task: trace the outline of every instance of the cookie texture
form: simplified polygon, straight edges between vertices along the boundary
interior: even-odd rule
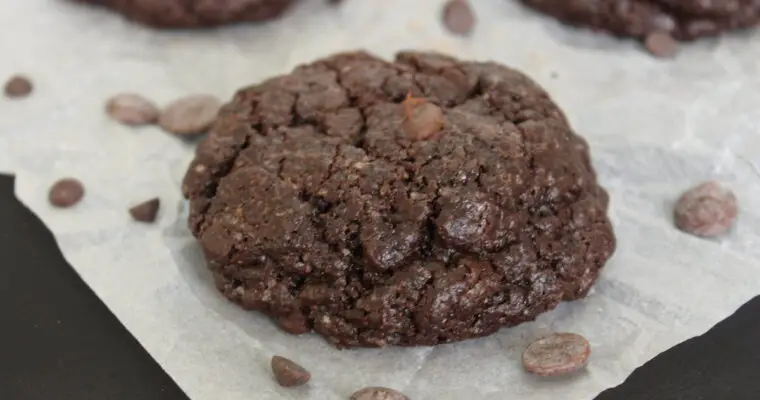
[[[217,26],[223,24],[250,21],[260,21],[275,18],[288,8],[295,0],[74,0],[81,2],[108,7],[124,15],[129,19],[145,24],[162,28],[184,28]]]
[[[597,30],[606,31],[615,35],[632,37],[644,40],[650,33],[657,32],[665,33],[679,40],[691,40],[701,37],[717,35],[724,31],[751,27],[757,25],[760,20],[760,2],[753,0],[712,0],[706,1],[684,0],[520,0],[524,3],[569,24],[588,27]]]
[[[585,297],[616,244],[607,215],[608,195],[596,182],[586,142],[572,131],[563,113],[537,84],[518,71],[493,63],[463,62],[440,54],[402,52],[390,63],[364,53],[344,53],[296,68],[292,73],[240,90],[223,109],[210,134],[200,143],[182,185],[190,204],[189,226],[203,249],[219,290],[243,308],[265,312],[289,333],[316,331],[337,347],[435,344],[479,337],[532,319],[563,301]],[[420,115],[439,128],[434,135],[416,135],[405,122]],[[441,109],[442,125],[434,112],[415,113],[422,100]]]

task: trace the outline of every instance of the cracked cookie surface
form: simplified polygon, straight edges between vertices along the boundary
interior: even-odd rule
[[[152,26],[166,28],[185,28],[213,26],[229,23],[267,20],[278,16],[295,0],[74,0],[81,2],[108,7],[124,15],[129,19]]]
[[[296,68],[292,73],[240,90],[222,111],[210,134],[200,144],[182,185],[190,203],[189,226],[202,247],[219,291],[242,307],[267,313],[288,333],[316,331],[337,347],[435,344],[488,335],[502,327],[517,325],[555,307],[561,301],[584,297],[616,245],[607,213],[608,195],[596,182],[586,142],[573,132],[561,111],[538,85],[518,71],[492,63],[463,62],[440,54],[403,52],[391,63],[364,53],[344,53]]]
[[[679,40],[691,40],[701,37],[717,35],[728,30],[741,29],[756,26],[760,20],[760,1],[754,0],[535,0],[519,0],[524,3],[569,24],[588,27],[597,30],[607,31],[615,35],[634,37],[642,40],[654,32],[665,33]]]

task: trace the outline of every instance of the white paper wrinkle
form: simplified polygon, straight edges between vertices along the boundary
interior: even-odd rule
[[[0,1],[1,77],[23,72],[34,80],[35,92],[25,100],[0,99],[0,170],[17,174],[17,196],[49,225],[68,261],[150,353],[193,400],[344,399],[363,386],[387,386],[403,390],[411,399],[451,400],[470,399],[583,400],[623,381],[634,369],[670,346],[704,332],[758,292],[760,273],[760,133],[760,94],[759,33],[742,34],[685,45],[676,60],[655,60],[633,42],[568,28],[504,0],[473,0],[479,24],[469,39],[447,35],[440,23],[441,0],[359,0],[332,7],[321,0],[304,0],[279,22],[194,32],[161,32],[130,24],[104,11],[85,8],[60,0]],[[294,66],[341,50],[366,49],[387,58],[402,49],[426,49],[451,53],[464,59],[493,60],[521,69],[545,87],[566,112],[575,129],[589,141],[600,181],[611,193],[611,214],[618,240],[618,250],[587,299],[565,304],[531,322],[481,339],[435,347],[337,350],[315,335],[290,336],[281,332],[267,318],[229,304],[215,289],[200,252],[186,228],[186,210],[178,186],[195,147],[152,127],[131,129],[110,121],[102,110],[107,97],[122,91],[137,92],[163,105],[181,95],[205,92],[229,99],[237,89],[290,70]],[[736,226],[723,238],[705,240],[680,233],[672,225],[672,205],[682,190],[705,179],[717,179],[735,190],[741,208]],[[526,375],[520,365],[521,350],[535,338],[559,330],[586,335],[593,347],[588,369],[572,377],[548,380]],[[291,358],[313,371],[309,386],[289,390],[275,385],[268,363],[274,353]],[[57,210],[47,205],[47,190],[53,181],[66,175],[80,178],[86,186],[85,200],[72,210]],[[163,204],[157,225],[134,224],[127,213],[128,206],[158,195]]]

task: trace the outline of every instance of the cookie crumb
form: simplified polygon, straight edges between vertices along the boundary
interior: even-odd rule
[[[442,129],[444,124],[444,114],[441,108],[434,104],[424,99],[411,97],[413,96],[408,95],[402,104],[404,111],[404,118],[403,127],[409,138],[414,141],[434,139]]]
[[[292,387],[304,385],[310,380],[311,376],[310,372],[301,366],[290,360],[284,357],[275,355],[271,360],[271,367],[276,380],[280,386],[287,387]]]
[[[60,208],[68,208],[73,206],[80,202],[84,195],[84,186],[79,180],[72,178],[66,178],[56,181],[49,191],[49,202],[54,206]]]
[[[585,366],[590,353],[590,345],[584,337],[573,333],[555,333],[532,342],[522,354],[522,360],[525,370],[538,376],[556,376],[568,374],[579,370]]]
[[[221,108],[222,104],[220,100],[214,96],[205,94],[198,94],[184,97],[176,100],[166,107],[160,114],[158,122],[159,126],[167,132],[182,136],[201,134],[205,133],[212,125],[216,119]]]
[[[6,83],[4,89],[6,96],[10,98],[20,98],[28,96],[33,90],[33,85],[30,79],[24,76],[20,75],[15,75],[10,78]]]
[[[661,31],[656,31],[648,34],[645,39],[644,45],[649,52],[656,57],[661,58],[671,58],[675,56],[678,51],[679,46],[677,41],[669,34]]]
[[[160,205],[160,198],[154,198],[149,200],[148,200],[134,206],[129,209],[130,214],[134,220],[140,222],[151,223],[155,222]]]
[[[450,0],[444,5],[443,14],[443,22],[445,27],[453,34],[464,36],[469,35],[472,31],[475,25],[476,20],[475,15],[471,8],[470,4],[465,0]]]
[[[409,398],[400,392],[386,387],[366,387],[352,394],[349,400],[409,400]]]
[[[132,93],[120,93],[110,98],[106,103],[105,109],[108,116],[112,119],[123,124],[133,126],[143,125],[155,123],[158,119],[159,115],[159,111],[156,105],[151,101],[140,95]]]
[[[738,213],[738,207],[736,198],[733,192],[714,181],[707,181],[688,190],[681,195],[674,208],[674,220],[677,228],[687,233],[703,237],[713,237],[724,233],[729,230],[734,223]]]

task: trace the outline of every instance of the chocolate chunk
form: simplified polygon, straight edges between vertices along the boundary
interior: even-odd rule
[[[49,189],[49,202],[54,206],[60,208],[66,208],[71,207],[78,203],[84,196],[84,187],[80,181],[72,178],[66,178],[58,181]]]
[[[443,18],[444,26],[451,32],[458,35],[469,35],[474,28],[476,19],[469,3],[467,0],[450,0],[444,5],[443,12]]]
[[[722,186],[716,181],[708,181],[690,189],[683,193],[677,202],[674,209],[674,217],[676,226],[684,232],[703,237],[713,237],[724,233],[731,228],[735,221],[738,213],[738,207],[736,198],[732,191]]]
[[[525,370],[536,375],[543,376],[555,376],[568,374],[577,371],[585,366],[590,353],[590,346],[587,340],[583,337],[579,335],[571,333],[555,333],[537,340],[530,344],[523,353],[522,359]]]
[[[340,54],[296,68],[293,72],[238,91],[199,146],[181,187],[189,200],[189,227],[201,246],[220,292],[246,309],[265,313],[288,333],[317,332],[337,347],[365,347],[431,345],[489,335],[501,328],[529,321],[562,302],[585,297],[616,245],[607,213],[608,196],[596,181],[586,142],[573,131],[560,109],[537,84],[520,72],[494,63],[467,62],[436,53],[403,52],[391,63],[362,52]]]
[[[351,395],[350,400],[409,400],[409,398],[400,392],[389,388],[381,387],[367,387],[356,392]]]
[[[216,97],[209,95],[193,95],[178,99],[165,108],[161,113],[159,119],[159,125],[166,131],[178,135],[192,135],[204,133],[208,130],[216,119],[222,104]]]
[[[679,45],[669,34],[662,32],[653,32],[648,34],[644,43],[648,51],[654,56],[662,58],[671,58],[677,53]]]
[[[107,7],[122,14],[128,19],[160,28],[181,28],[210,27],[223,24],[250,21],[261,21],[279,17],[295,0],[147,0],[131,1],[117,0],[77,0],[81,2]]]
[[[442,130],[444,122],[444,115],[441,108],[423,99],[419,99],[408,96],[403,103],[404,111],[404,121],[403,126],[408,136],[412,140],[426,140],[434,138]]]
[[[129,212],[133,219],[136,221],[148,223],[153,223],[156,219],[157,214],[160,206],[160,198],[154,198],[134,206],[129,209]]]
[[[278,356],[272,356],[271,365],[273,373],[278,384],[284,387],[292,387],[304,385],[310,380],[311,376],[310,372],[294,362],[284,357]]]
[[[12,98],[18,98],[27,96],[31,93],[33,89],[33,85],[29,78],[19,75],[17,75],[10,78],[5,84],[4,91],[7,97]]]
[[[158,119],[159,115],[159,111],[157,107],[154,103],[140,95],[131,93],[121,93],[112,97],[107,101],[105,109],[108,116],[113,119],[125,125],[142,125],[155,123]]]

